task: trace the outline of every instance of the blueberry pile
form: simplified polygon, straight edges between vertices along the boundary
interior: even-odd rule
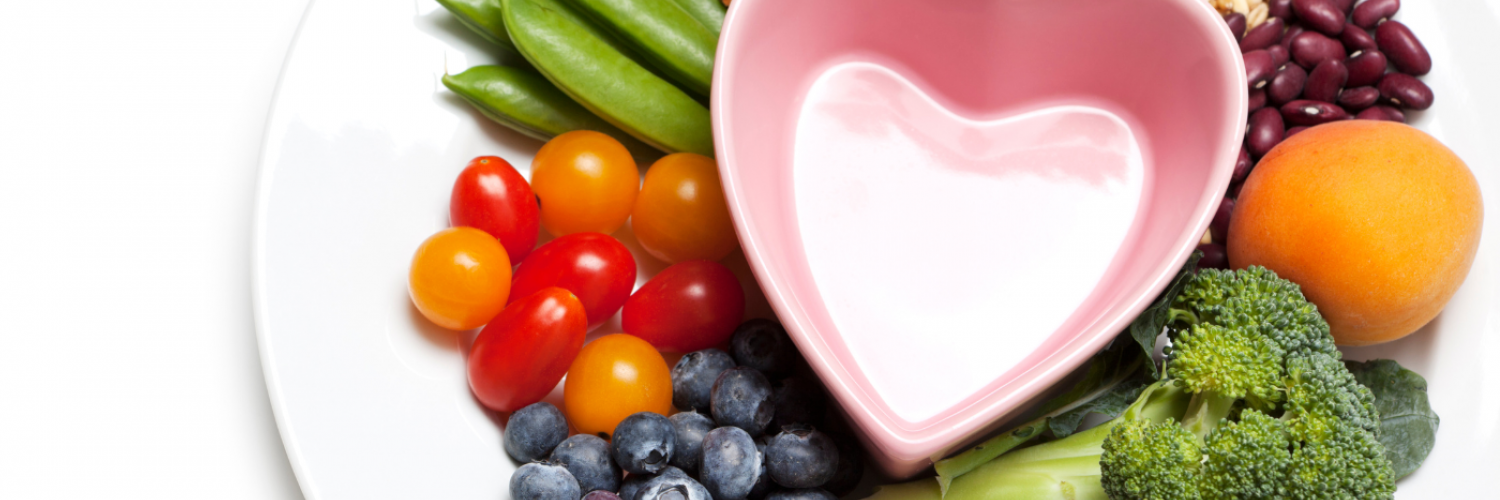
[[[809,373],[782,326],[774,322],[757,318],[737,327],[728,353],[714,348],[684,355],[672,370],[674,405],[682,412],[669,417],[643,411],[626,418],[613,430],[613,443],[592,435],[567,436],[564,415],[549,403],[535,403],[512,414],[504,435],[504,449],[515,459],[525,463],[511,477],[510,490],[513,500],[833,500],[852,491],[864,474],[861,448],[850,438],[818,430],[828,422],[828,402],[821,386]]]

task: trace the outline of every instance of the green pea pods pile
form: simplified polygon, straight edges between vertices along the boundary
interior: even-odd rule
[[[720,33],[726,13],[726,7],[718,0],[672,0],[680,7],[716,35]]]
[[[484,39],[494,44],[514,51],[516,47],[512,43],[503,22],[500,0],[437,0],[440,4],[453,14],[464,25]]]
[[[531,69],[494,65],[474,66],[456,75],[445,75],[442,80],[447,88],[464,99],[486,117],[530,137],[545,141],[566,132],[576,130],[592,130],[606,133],[617,139],[637,156],[650,155],[651,148],[590,112],[565,95],[543,77]]]
[[[573,21],[542,5],[547,0],[503,0],[505,22],[519,51],[561,90],[587,109],[646,143],[668,152],[692,152],[712,157],[713,147],[708,109],[685,92],[654,74]]]
[[[717,36],[681,7],[673,0],[569,0],[573,5],[610,30],[646,57],[649,62],[687,90],[701,96],[708,96],[712,73]]]
[[[443,79],[445,85],[491,119],[531,137],[545,139],[570,130],[597,130],[614,136],[640,157],[643,144],[667,152],[691,152],[713,156],[713,148],[708,109],[698,100],[708,95],[718,28],[705,23],[722,22],[723,11],[716,0],[565,0],[495,0],[441,0],[464,24],[487,38],[505,35],[507,42],[540,72],[500,66],[481,66]]]

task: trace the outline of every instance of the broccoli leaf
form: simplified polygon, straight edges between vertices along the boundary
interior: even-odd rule
[[[1111,418],[1118,416],[1138,398],[1142,389],[1152,381],[1149,372],[1154,372],[1144,360],[1150,359],[1134,346],[1133,339],[1128,334],[1122,334],[1089,360],[1085,376],[1066,392],[1051,399],[1039,406],[1036,412],[1051,417],[1047,425],[1055,437],[1065,437],[1075,431],[1084,417],[1090,413],[1099,413]]]
[[[1128,332],[1144,351],[1147,360],[1154,356],[1156,340],[1171,320],[1170,312],[1173,301],[1182,291],[1196,270],[1198,261],[1203,257],[1202,251],[1194,251],[1188,258],[1176,276],[1156,299],[1129,325]],[[1160,376],[1153,363],[1151,372],[1153,377]]]
[[[1440,418],[1430,407],[1427,392],[1427,383],[1422,376],[1401,366],[1393,360],[1383,359],[1364,362],[1345,361],[1346,366],[1359,382],[1373,392],[1381,420],[1380,438],[1397,478],[1403,477],[1417,470],[1433,448]]]

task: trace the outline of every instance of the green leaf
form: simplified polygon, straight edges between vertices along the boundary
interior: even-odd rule
[[[1066,392],[1044,403],[1038,408],[1037,413],[1050,416],[1048,427],[1057,438],[1065,437],[1076,431],[1083,418],[1091,413],[1099,413],[1111,418],[1117,416],[1135,401],[1143,388],[1151,382],[1153,369],[1148,369],[1147,356],[1137,349],[1129,335],[1122,334],[1105,349],[1091,358],[1085,376]]]
[[[1393,360],[1382,359],[1363,362],[1345,361],[1346,366],[1359,382],[1373,392],[1381,418],[1380,439],[1392,464],[1397,478],[1403,477],[1417,470],[1433,448],[1440,418],[1430,407],[1427,391],[1427,383],[1422,376],[1401,366]]]
[[[1197,264],[1203,255],[1201,251],[1193,251],[1176,276],[1156,299],[1132,322],[1127,331],[1144,351],[1148,360],[1154,355],[1156,340],[1171,320],[1171,305],[1176,296],[1180,294],[1196,270]],[[1153,364],[1152,377],[1160,376]]]

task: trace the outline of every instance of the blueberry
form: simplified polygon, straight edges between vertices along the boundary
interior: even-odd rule
[[[645,482],[634,500],[715,500],[706,488],[679,469],[668,466],[659,474]]]
[[[766,450],[768,471],[773,481],[786,488],[816,488],[826,483],[834,476],[839,460],[839,453],[833,440],[823,433],[806,426],[791,426],[772,438]]]
[[[513,459],[523,463],[544,459],[561,442],[568,436],[568,428],[566,420],[562,413],[550,403],[538,402],[522,408],[512,414],[506,424],[503,434],[503,447]]]
[[[612,492],[619,489],[621,478],[621,471],[611,457],[610,446],[608,442],[594,435],[580,434],[567,438],[552,451],[551,460],[565,466],[578,482],[582,491],[588,492],[603,490]]]
[[[676,440],[676,432],[671,422],[664,416],[650,412],[638,412],[624,419],[614,429],[612,445],[612,454],[615,461],[622,469],[633,474],[656,474],[669,465]]]
[[[619,495],[622,500],[634,500],[637,495],[647,481],[654,477],[654,475],[638,474],[631,474],[623,481],[619,490]]]
[[[690,353],[683,356],[672,369],[671,374],[673,389],[673,403],[676,408],[683,411],[691,410],[706,413],[710,411],[712,385],[722,371],[735,367],[734,361],[725,351],[710,348]]]
[[[754,440],[748,433],[737,427],[728,426],[715,429],[708,433],[702,443],[702,468],[699,477],[715,500],[743,500],[749,496],[761,474],[762,458]]]
[[[699,413],[688,411],[672,415],[669,419],[675,429],[676,441],[670,461],[670,465],[677,467],[690,474],[696,473],[699,469],[700,458],[702,454],[701,446],[705,435],[715,427],[714,422],[707,416]]]
[[[582,500],[621,500],[620,496],[614,492],[602,490],[595,490],[587,493],[582,497]]]
[[[780,377],[788,375],[794,370],[800,357],[794,345],[781,325],[771,320],[758,318],[747,321],[737,327],[731,339],[730,352],[738,365],[757,369],[772,377]]]
[[[774,404],[770,401],[771,387],[765,376],[755,369],[742,366],[723,371],[713,385],[711,410],[714,420],[721,425],[731,425],[743,429],[752,436],[758,436],[762,434],[774,416]]]
[[[827,491],[817,488],[807,488],[805,489],[785,489],[776,491],[767,496],[765,500],[837,500],[837,497]]]
[[[845,437],[841,438],[834,438],[838,451],[839,457],[838,465],[833,476],[822,488],[832,494],[841,497],[850,493],[858,484],[862,478],[864,471],[864,465],[862,449],[852,438]]]
[[[818,383],[810,379],[798,377],[791,377],[782,381],[773,392],[774,417],[771,429],[779,429],[784,426],[795,424],[817,425],[821,423],[826,412],[826,397]]]
[[[542,462],[531,462],[523,465],[514,472],[509,483],[510,495],[513,500],[577,500],[581,494],[578,483],[564,466],[557,464]]]
[[[765,450],[770,438],[769,436],[762,436],[756,439],[757,452],[760,457],[760,466],[758,470],[758,477],[756,482],[748,496],[748,500],[760,500],[765,498],[773,489],[774,483],[770,478],[766,465]]]

